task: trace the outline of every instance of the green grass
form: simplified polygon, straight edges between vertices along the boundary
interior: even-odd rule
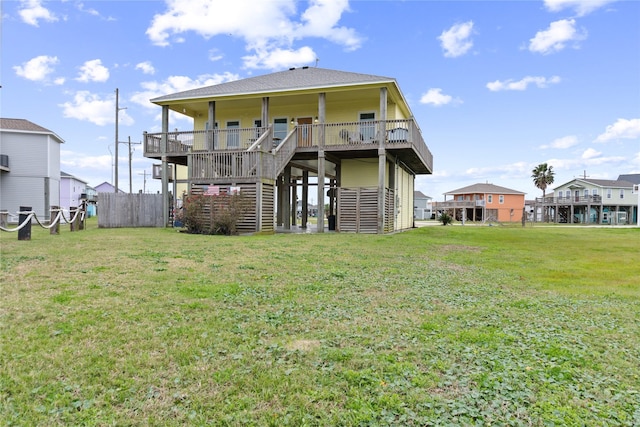
[[[1,276],[0,425],[292,425],[513,425],[640,426],[640,230],[607,228],[426,227],[395,235],[322,234],[227,237],[188,235],[165,229],[100,229],[91,221],[87,230],[55,236],[34,227],[31,241],[17,241],[16,233],[0,233]]]

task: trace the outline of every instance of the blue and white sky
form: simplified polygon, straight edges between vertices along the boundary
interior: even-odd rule
[[[531,170],[545,161],[556,171],[554,187],[584,174],[593,179],[615,179],[619,174],[640,173],[640,1],[602,0],[460,1],[255,0],[67,1],[20,0],[2,2],[0,117],[27,119],[55,132],[65,141],[61,151],[61,169],[94,185],[112,180],[115,133],[115,88],[119,91],[119,141],[141,142],[143,131],[160,131],[160,109],[148,100],[169,93],[279,71],[296,66],[313,66],[396,78],[434,156],[434,175],[417,176],[415,188],[439,201],[447,191],[484,181],[528,193],[527,199],[543,194],[532,183]],[[144,173],[150,174],[152,162],[143,157],[141,146],[133,146],[133,191],[142,190]],[[129,190],[127,145],[119,145],[119,187]],[[159,191],[159,182],[147,178],[146,191]],[[189,121],[180,120],[170,123],[181,130],[190,130]]]

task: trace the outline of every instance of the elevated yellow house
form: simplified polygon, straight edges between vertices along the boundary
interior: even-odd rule
[[[173,176],[190,193],[202,192],[212,194],[240,191],[253,205],[252,213],[240,221],[239,230],[245,232],[271,232],[278,228],[287,229],[296,224],[297,198],[301,194],[302,210],[301,227],[306,227],[309,190],[319,205],[328,204],[328,229],[343,232],[386,233],[413,227],[414,183],[416,174],[432,174],[433,158],[423,139],[421,132],[395,79],[386,77],[309,67],[303,67],[163,96],[150,101],[162,107],[162,132],[144,134],[144,156],[162,161],[160,173],[165,201],[165,223],[169,223],[170,204],[168,186]],[[193,118],[193,129],[188,131],[170,131],[169,110]],[[320,213],[316,231],[324,232],[326,222]],[[174,174],[180,167],[186,172]]]

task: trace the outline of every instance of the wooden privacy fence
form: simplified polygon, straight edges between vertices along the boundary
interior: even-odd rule
[[[128,194],[106,193],[98,193],[98,227],[103,228],[140,227],[163,227],[163,205],[162,194]]]

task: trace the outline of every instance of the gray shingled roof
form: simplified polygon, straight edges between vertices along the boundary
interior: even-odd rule
[[[444,193],[445,195],[468,194],[483,194],[487,193],[500,194],[526,194],[526,193],[519,191],[487,183],[478,183],[465,187],[455,190]]]
[[[248,78],[171,94],[151,99],[152,103],[160,103],[168,101],[221,96],[227,96],[256,93],[263,93],[293,90],[377,83],[397,83],[393,78],[312,67],[302,67],[279,72]]]
[[[602,187],[632,187],[633,183],[628,181],[620,180],[614,180],[592,179],[579,179],[576,181],[583,181],[583,182]]]
[[[54,133],[47,129],[25,119],[0,118],[0,129],[5,130],[13,130],[35,132],[50,133]]]
[[[618,180],[621,181],[625,181],[630,182],[634,184],[640,184],[640,174],[621,174],[623,175],[619,175]]]
[[[58,136],[55,132],[38,125],[28,120],[24,119],[0,118],[0,130],[7,131],[23,132],[45,134],[51,135],[61,143],[64,143],[64,140]]]

